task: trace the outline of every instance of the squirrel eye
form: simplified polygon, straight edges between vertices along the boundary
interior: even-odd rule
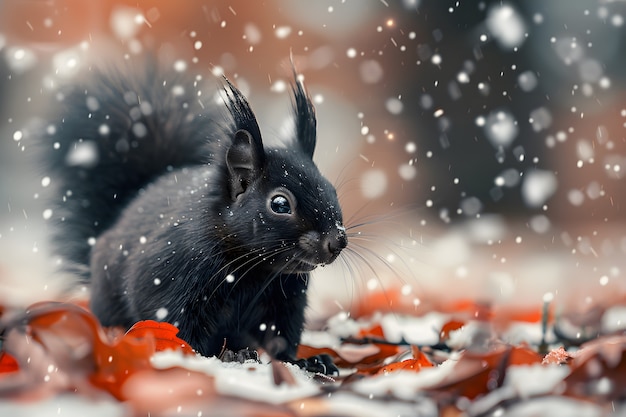
[[[270,205],[271,210],[275,213],[280,214],[292,214],[291,207],[289,201],[285,196],[281,195],[276,195],[271,198]]]

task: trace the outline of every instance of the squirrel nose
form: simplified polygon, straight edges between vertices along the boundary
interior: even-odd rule
[[[330,258],[328,262],[332,262],[340,253],[347,245],[347,236],[343,228],[338,227],[325,235],[322,245],[323,248],[329,252]]]

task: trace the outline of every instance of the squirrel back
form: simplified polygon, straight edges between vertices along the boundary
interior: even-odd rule
[[[214,156],[213,148],[223,140],[226,131],[236,123],[212,106],[206,106],[195,96],[199,88],[196,81],[171,72],[166,77],[154,62],[133,67],[129,62],[124,68],[92,69],[82,82],[65,86],[57,96],[59,109],[45,142],[44,162],[59,188],[53,218],[61,224],[54,236],[56,250],[62,258],[66,268],[80,273],[87,279],[85,266],[89,265],[89,255],[95,239],[117,219],[121,211],[143,187],[164,173],[175,168],[209,163]]]
[[[56,250],[67,266],[81,273],[91,284],[91,308],[103,324],[129,327],[140,319],[166,320],[179,327],[180,336],[203,355],[218,355],[225,345],[232,350],[263,347],[279,359],[294,360],[303,326],[309,271],[334,261],[348,242],[335,189],[319,172],[312,159],[316,142],[316,120],[314,106],[297,78],[292,86],[294,122],[293,139],[283,147],[265,147],[257,121],[245,97],[225,78],[220,102],[202,91],[197,78],[170,71],[162,71],[151,62],[143,66],[91,71],[84,83],[74,84],[60,94],[60,110],[47,139],[45,158],[59,191],[55,211],[59,225],[56,232]]]

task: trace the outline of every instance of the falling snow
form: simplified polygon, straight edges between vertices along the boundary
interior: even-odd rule
[[[97,145],[92,141],[83,141],[81,142],[77,142],[67,155],[66,159],[66,163],[71,166],[78,166],[89,167],[94,166],[98,163],[99,157]]]
[[[510,49],[519,46],[524,42],[525,36],[526,26],[522,18],[516,10],[511,5],[505,4],[495,5],[490,8],[485,22],[487,27],[491,33],[497,40],[502,47]]]
[[[556,176],[552,172],[544,170],[538,170],[534,169],[526,172],[524,178],[521,190],[525,203],[530,207],[540,207],[553,195],[557,188],[557,181]]]
[[[518,130],[517,123],[512,114],[504,110],[500,110],[491,113],[487,116],[486,121],[483,122],[485,134],[494,147],[498,147],[501,146],[506,147],[510,146],[518,134]]]
[[[59,192],[59,202],[75,201],[72,190],[56,190],[61,180],[41,166],[26,168],[37,136],[81,175],[100,162],[98,140],[110,141],[122,158],[154,132],[149,120],[164,120],[162,105],[138,94],[131,86],[124,96],[127,136],[101,110],[107,106],[86,89],[80,109],[97,120],[89,137],[76,137],[71,149],[61,149],[64,122],[26,124],[24,117],[38,112],[45,94],[56,98],[54,107],[65,105],[65,87],[99,60],[113,61],[117,48],[123,61],[132,61],[159,46],[155,55],[180,77],[195,76],[193,88],[175,80],[157,84],[180,109],[201,108],[193,117],[206,118],[205,107],[222,99],[210,89],[225,74],[251,99],[268,143],[276,131],[293,133],[293,123],[281,130],[290,108],[279,101],[288,96],[292,81],[290,61],[305,81],[319,120],[315,162],[338,186],[338,193],[345,202],[345,216],[367,224],[349,231],[355,235],[352,257],[341,267],[316,270],[310,294],[313,324],[329,319],[326,331],[305,333],[305,340],[329,343],[356,332],[361,324],[349,316],[361,297],[384,290],[387,297],[399,288],[415,311],[439,300],[476,300],[497,306],[547,303],[561,314],[591,321],[580,325],[575,332],[623,332],[626,325],[622,260],[626,252],[624,185],[626,169],[623,37],[625,9],[620,1],[574,2],[565,6],[550,2],[438,2],[382,0],[364,7],[357,1],[273,9],[272,5],[215,7],[209,4],[140,5],[84,10],[70,25],[63,22],[73,6],[40,14],[5,19],[0,39],[2,101],[0,127],[6,140],[0,142],[0,196],[1,292],[12,302],[14,293],[25,299],[33,290],[18,292],[12,276],[49,276],[23,267],[37,264],[48,249],[42,234],[65,217],[65,208],[47,204],[46,194]],[[508,369],[501,390],[486,394],[477,410],[469,400],[453,403],[449,410],[480,414],[601,416],[595,405],[542,395],[558,388],[568,368],[531,366]],[[298,386],[269,387],[270,367],[227,364],[198,358],[183,364],[217,376],[222,392],[237,397],[247,393],[259,401],[288,401],[317,391],[310,375],[292,367]],[[436,415],[435,405],[425,400],[427,413],[393,408],[391,396],[410,403],[423,387],[450,374],[453,358],[417,376],[401,373],[359,381],[352,386],[363,398],[345,404],[361,406],[359,415]],[[421,311],[414,317],[376,313],[390,340],[419,344],[439,342],[433,327],[442,326],[443,315]],[[96,413],[90,406],[65,396],[42,402],[51,415]],[[450,345],[467,346],[480,329],[473,325],[451,332]],[[40,410],[0,402],[0,415],[36,415]],[[339,392],[329,396],[331,414],[350,415]],[[155,235],[133,237],[134,250],[146,250],[158,239]],[[228,274],[220,284],[233,289],[245,284],[239,275]],[[594,388],[599,395],[611,391],[611,381],[600,379]],[[181,365],[181,358],[164,354],[155,363]],[[526,401],[500,408],[514,391]],[[166,321],[173,313],[160,307],[152,318]],[[155,286],[164,285],[175,276],[148,277]],[[12,256],[26,239],[28,257]],[[80,245],[96,246],[98,235],[80,241]],[[110,404],[99,413],[125,414]],[[191,414],[183,404],[175,405],[178,414]],[[265,332],[273,325],[263,322],[258,328]],[[383,227],[369,219],[384,218]],[[3,13],[13,3],[0,4]]]

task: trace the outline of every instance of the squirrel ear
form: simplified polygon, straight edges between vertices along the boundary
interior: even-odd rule
[[[298,80],[296,75],[295,85],[292,88],[294,99],[294,106],[296,134],[296,139],[302,149],[312,160],[316,144],[316,117],[314,107],[303,86],[302,82]],[[295,77],[295,68],[294,75]]]
[[[229,182],[231,198],[235,200],[240,194],[244,193],[254,178],[258,176],[261,170],[263,162],[263,155],[259,153],[259,149],[255,145],[254,140],[251,133],[246,130],[241,129],[236,132],[232,143],[226,154],[226,163],[229,173]]]

